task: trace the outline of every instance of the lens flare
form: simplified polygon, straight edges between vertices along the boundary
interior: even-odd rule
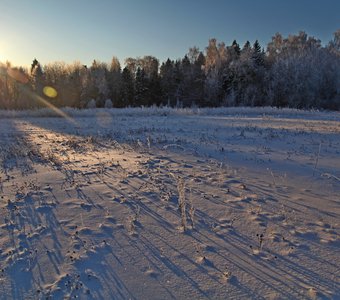
[[[55,106],[51,103],[30,90],[26,85],[23,85],[22,88],[23,93],[32,99],[34,99],[44,106],[45,107],[50,109],[54,112],[59,116],[64,118],[71,123],[75,124],[76,125],[77,124],[76,120],[70,117],[67,113],[60,109]]]
[[[113,121],[112,115],[106,112],[98,112],[96,115],[96,119],[99,125],[104,128],[109,128],[111,125]]]
[[[49,86],[45,86],[43,89],[43,93],[48,97],[50,98],[54,98],[57,97],[58,93],[57,93],[56,89],[52,88],[54,87]]]
[[[23,84],[20,87],[21,91],[27,96],[38,101],[44,106],[52,110],[59,116],[64,118],[68,121],[74,124],[77,124],[77,122],[63,111],[30,90],[30,88],[25,84],[29,82],[28,76],[16,68],[7,68],[4,64],[0,62],[0,75],[7,75],[11,78]],[[43,89],[43,93],[50,98],[56,98],[58,94],[55,88],[46,85]],[[1,78],[0,81],[1,84]]]

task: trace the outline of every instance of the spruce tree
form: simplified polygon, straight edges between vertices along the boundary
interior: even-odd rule
[[[148,103],[148,97],[147,93],[148,89],[148,80],[146,77],[145,71],[142,69],[138,67],[136,73],[135,85],[134,102],[136,106],[146,106]]]
[[[263,52],[259,43],[258,40],[256,40],[253,45],[253,57],[254,61],[257,66],[264,66],[264,52]]]
[[[232,44],[232,48],[233,48],[238,58],[240,56],[241,50],[239,45],[235,39]]]
[[[131,73],[127,67],[123,68],[122,77],[121,92],[120,97],[115,106],[117,107],[134,106],[134,81]]]

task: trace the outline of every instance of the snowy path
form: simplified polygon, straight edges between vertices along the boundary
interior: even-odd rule
[[[78,297],[82,299],[210,299],[238,299],[242,298],[265,299],[335,299],[340,296],[340,240],[339,236],[340,224],[340,121],[324,113],[317,116],[264,116],[253,114],[248,116],[192,115],[135,116],[129,115],[75,118],[73,124],[59,118],[16,118],[0,120],[0,299],[61,299]]]

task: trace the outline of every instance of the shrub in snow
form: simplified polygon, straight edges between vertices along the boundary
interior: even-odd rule
[[[86,107],[90,109],[95,108],[96,108],[96,101],[93,99],[92,99],[87,103]]]
[[[105,108],[112,108],[113,106],[113,104],[111,100],[109,99],[108,98],[105,102],[105,106],[104,104]]]

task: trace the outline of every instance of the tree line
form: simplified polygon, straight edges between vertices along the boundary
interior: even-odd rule
[[[0,109],[30,109],[45,106],[47,101],[58,107],[73,107],[77,108],[96,107],[115,107],[163,105],[182,107],[197,106],[201,107],[234,106],[270,106],[300,108],[315,108],[340,110],[340,29],[335,32],[332,40],[326,45],[322,45],[320,40],[303,32],[285,37],[278,32],[264,49],[257,40],[253,44],[248,41],[241,47],[235,39],[230,46],[211,38],[204,51],[200,51],[197,47],[192,47],[183,58],[175,60],[168,59],[160,64],[159,60],[153,56],[126,58],[123,69],[117,57],[113,57],[110,64],[94,60],[90,67],[77,62],[70,64],[55,62],[42,66],[37,59],[33,60],[30,68],[14,67],[8,62],[0,64]],[[53,95],[46,92],[46,86],[56,91]]]

